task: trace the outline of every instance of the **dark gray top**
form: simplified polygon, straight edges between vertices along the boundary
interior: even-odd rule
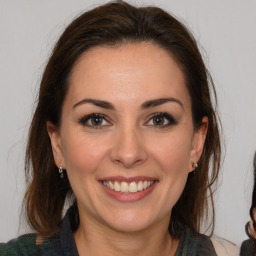
[[[52,237],[47,239],[40,245],[36,245],[36,234],[30,234],[24,235],[12,240],[7,243],[0,243],[0,256],[68,256],[79,256],[73,236],[72,223],[75,223],[72,219],[71,209],[69,209],[66,214],[62,222],[60,230],[56,235]],[[217,256],[211,241],[209,237],[195,232],[186,227],[185,226],[181,236],[179,245],[175,256]]]
[[[244,241],[241,246],[240,255],[241,256],[256,256],[256,240],[252,239],[247,239],[249,240]]]

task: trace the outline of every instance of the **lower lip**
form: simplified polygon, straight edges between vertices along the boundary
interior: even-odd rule
[[[100,182],[100,183],[103,187],[107,194],[118,201],[123,202],[135,202],[141,200],[150,194],[154,189],[157,183],[158,182],[155,182],[148,188],[141,191],[140,191],[133,193],[126,193],[118,192],[114,190],[110,189],[105,186]]]

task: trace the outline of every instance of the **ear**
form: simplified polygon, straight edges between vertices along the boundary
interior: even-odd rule
[[[47,121],[46,125],[47,127],[47,131],[51,141],[51,145],[55,163],[58,168],[60,165],[61,164],[64,170],[65,168],[65,164],[63,154],[62,146],[62,142],[60,134],[59,129],[56,128],[51,122]]]
[[[208,117],[207,118],[206,116],[202,118],[202,121],[200,127],[194,132],[193,143],[192,141],[191,158],[190,171],[194,171],[195,167],[194,165],[199,161],[202,154],[206,137],[208,128],[208,122],[209,124]]]

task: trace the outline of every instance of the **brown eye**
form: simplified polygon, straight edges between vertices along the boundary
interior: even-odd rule
[[[157,117],[153,117],[152,120],[154,125],[164,125],[165,123],[165,118],[161,116],[155,116]]]
[[[84,126],[86,126],[92,128],[101,128],[105,126],[109,126],[112,124],[108,122],[106,116],[102,114],[91,114],[89,115],[84,117],[80,120],[78,121]]]
[[[157,128],[163,128],[168,127],[177,123],[176,121],[170,114],[166,113],[156,113],[152,115],[151,116],[151,117],[147,123],[146,124],[147,126],[151,126]]]
[[[97,126],[102,125],[103,121],[103,118],[101,117],[93,117],[89,120],[88,121],[89,126],[90,125]]]

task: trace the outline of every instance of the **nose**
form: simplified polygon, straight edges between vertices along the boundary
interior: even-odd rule
[[[112,161],[117,164],[121,165],[126,168],[131,168],[145,162],[148,156],[143,138],[140,132],[135,129],[131,128],[127,128],[123,129],[120,129],[115,135],[115,136],[111,150],[110,155],[111,161]]]

